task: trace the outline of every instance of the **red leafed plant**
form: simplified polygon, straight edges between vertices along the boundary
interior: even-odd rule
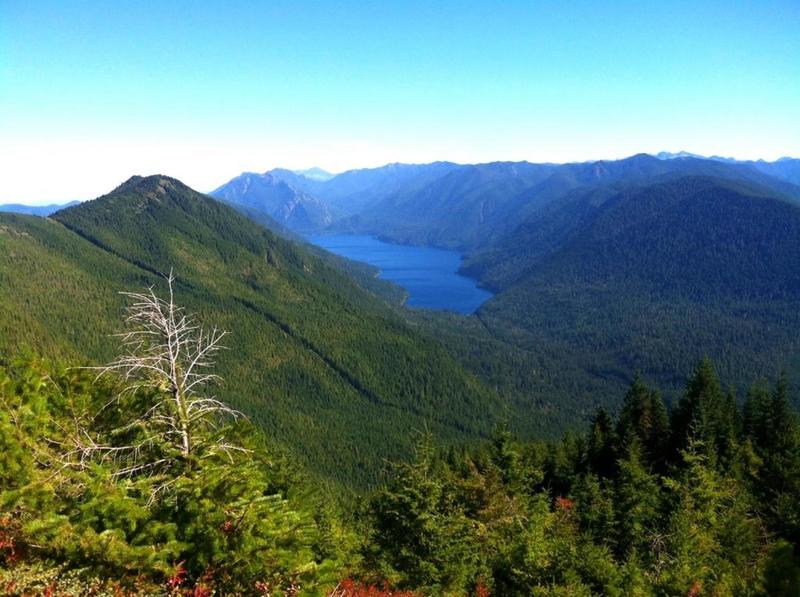
[[[491,594],[489,589],[484,583],[483,579],[479,578],[476,584],[475,591],[476,597],[490,597]]]
[[[0,552],[4,552],[8,551],[13,553],[14,549],[14,538],[9,535],[3,531],[0,531]]]
[[[215,582],[215,574],[213,570],[208,568],[196,583],[190,594],[193,597],[211,597],[213,594],[213,589]]]
[[[19,554],[13,530],[13,519],[7,515],[0,518],[0,563],[12,564],[18,560]]]
[[[355,581],[351,579],[344,579],[326,597],[418,597],[418,595],[410,591],[395,591],[385,581],[380,587],[375,584],[366,584]]]
[[[555,506],[557,510],[562,511],[567,511],[571,510],[574,506],[574,501],[568,498],[564,497],[557,497],[555,501]]]
[[[187,582],[188,572],[184,565],[186,561],[180,561],[175,565],[171,576],[168,578],[166,583],[171,595],[186,597],[211,597],[213,594],[213,574],[208,572],[199,580],[191,586],[184,586]]]
[[[177,591],[186,580],[187,572],[186,568],[184,566],[184,560],[176,564],[172,575],[167,579],[167,585],[173,592]]]

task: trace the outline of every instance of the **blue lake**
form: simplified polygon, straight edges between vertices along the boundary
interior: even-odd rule
[[[477,287],[476,280],[457,274],[462,259],[458,252],[424,247],[416,247],[386,243],[369,236],[353,235],[314,235],[306,237],[308,241],[333,253],[354,260],[364,262],[380,269],[380,278],[390,281],[406,289],[409,293],[408,306],[452,311],[469,315],[493,295],[488,291]]]

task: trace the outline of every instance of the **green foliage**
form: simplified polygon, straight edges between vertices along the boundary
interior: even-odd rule
[[[617,428],[618,439],[622,445],[629,445],[636,441],[650,465],[658,467],[664,463],[658,459],[666,452],[669,435],[669,423],[666,409],[659,394],[648,389],[638,373],[625,396],[618,419]]]
[[[0,470],[0,539],[5,547],[0,554],[7,566],[38,561],[65,568],[54,576],[59,580],[67,570],[79,571],[86,580],[111,578],[133,588],[149,584],[166,592],[170,586],[215,588],[220,591],[253,593],[258,582],[278,595],[296,585],[311,594],[334,582],[342,563],[329,544],[341,541],[339,530],[328,528],[323,531],[314,516],[314,502],[291,484],[255,429],[239,426],[233,435],[243,449],[230,459],[219,453],[185,468],[152,474],[151,469],[122,476],[113,452],[104,451],[87,460],[75,451],[79,438],[90,434],[103,446],[122,447],[130,438],[119,423],[135,419],[149,402],[130,395],[115,400],[118,390],[112,383],[92,383],[93,376],[81,370],[50,368],[34,361],[0,368],[0,400],[6,449]]]
[[[619,475],[616,480],[614,495],[614,503],[616,507],[615,531],[614,536],[617,554],[644,560],[650,552],[653,538],[660,521],[659,515],[661,507],[660,485],[657,478],[646,469],[641,460],[639,442],[635,439],[629,446],[626,456],[619,461]]]
[[[593,418],[587,442],[586,464],[588,469],[604,479],[614,477],[616,466],[615,460],[617,440],[612,419],[604,409],[600,407]]]
[[[371,505],[372,535],[370,545],[375,550],[370,556],[378,569],[389,578],[399,577],[399,585],[419,587],[432,592],[449,592],[464,587],[469,580],[467,573],[477,545],[473,543],[467,519],[444,491],[440,475],[432,458],[430,441],[427,437],[418,445],[416,462],[402,465],[389,486],[374,497]]]
[[[752,516],[752,507],[746,494],[734,479],[723,477],[710,465],[703,446],[693,440],[683,455],[683,472],[676,477],[668,479],[665,483],[672,506],[666,527],[667,531],[664,552],[656,556],[666,564],[660,569],[657,583],[668,593],[688,592],[695,583],[704,588],[713,587],[722,594],[741,594],[758,580],[760,550],[762,546],[757,519]]]
[[[418,442],[414,461],[395,466],[386,485],[368,497],[359,520],[344,519],[326,491],[310,491],[255,427],[240,423],[226,431],[227,440],[244,449],[231,454],[215,452],[155,474],[148,469],[120,476],[125,465],[103,451],[86,459],[74,450],[88,432],[98,443],[112,448],[127,445],[137,432],[128,425],[158,397],[158,391],[120,395],[116,380],[97,381],[84,370],[59,367],[28,359],[0,367],[0,417],[4,450],[0,465],[0,579],[11,593],[90,590],[102,594],[127,591],[150,595],[216,591],[222,594],[323,594],[347,576],[429,595],[701,595],[791,595],[800,572],[797,537],[799,432],[783,381],[771,389],[759,384],[751,391],[742,425],[733,428],[735,450],[727,463],[716,452],[730,447],[717,441],[719,424],[709,418],[708,406],[721,398],[711,362],[701,362],[687,387],[682,409],[673,413],[674,438],[644,452],[651,420],[635,413],[658,412],[657,395],[637,379],[626,397],[626,414],[615,420],[600,411],[584,438],[569,433],[558,445],[517,441],[505,427],[497,427],[491,440],[470,449],[437,450],[428,434]],[[707,413],[687,428],[687,413]],[[357,591],[360,584],[346,581],[337,589]],[[671,450],[682,441],[685,446],[676,460]]]
[[[786,484],[800,459],[795,449],[798,436],[782,381],[764,395],[753,395],[748,411],[744,427],[734,423],[740,413],[712,409],[730,404],[708,359],[698,365],[672,421],[673,439],[658,395],[637,378],[626,395],[624,411],[616,421],[599,411],[584,439],[570,435],[549,448],[538,442],[520,443],[501,427],[490,442],[470,451],[437,453],[425,442],[413,464],[400,465],[386,487],[373,496],[367,518],[374,532],[365,546],[364,574],[386,574],[406,587],[430,594],[467,594],[480,584],[496,595],[790,595],[799,571],[791,512],[797,512],[800,491],[771,491],[755,484],[775,473]],[[755,441],[762,458],[748,450],[747,429],[760,427],[764,439],[773,438],[772,453]],[[788,424],[765,415],[772,411],[788,416]],[[676,458],[672,450],[683,445]]]
[[[744,407],[743,424],[745,436],[752,446],[756,457],[761,464],[749,477],[754,494],[758,497],[761,505],[760,510],[772,527],[778,529],[796,545],[800,540],[800,504],[797,498],[800,493],[800,429],[795,412],[789,407],[786,380],[782,377],[772,392],[763,383],[752,387]]]
[[[669,418],[660,394],[637,377],[626,393],[614,394],[637,364],[678,393],[675,373],[698,344],[684,341],[687,326],[708,345],[737,347],[720,370],[737,370],[732,388],[754,369],[770,372],[785,363],[768,355],[793,331],[795,274],[790,270],[773,290],[782,298],[764,297],[762,283],[776,272],[756,272],[750,261],[735,285],[723,258],[738,245],[729,236],[709,250],[708,263],[684,276],[667,277],[658,256],[674,250],[671,221],[658,220],[665,206],[683,205],[687,188],[713,191],[694,219],[726,200],[742,216],[767,205],[763,197],[700,180],[662,186],[655,195],[623,194],[594,213],[595,229],[553,260],[540,275],[569,272],[545,288],[526,278],[472,319],[420,314],[403,316],[344,277],[337,268],[169,178],[133,179],[108,196],[47,219],[0,215],[0,408],[0,580],[25,579],[14,591],[72,590],[76,585],[107,592],[137,588],[149,594],[212,589],[228,593],[319,594],[347,575],[431,594],[565,595],[790,594],[800,570],[800,434],[787,379],[751,387],[742,413],[708,358],[697,366]],[[254,423],[223,430],[247,452],[206,454],[196,460],[171,458],[176,446],[153,439],[136,456],[147,461],[166,457],[176,465],[120,474],[130,463],[120,450],[146,435],[133,421],[163,398],[158,387],[120,397],[118,383],[29,358],[10,364],[6,358],[28,346],[68,362],[108,361],[122,303],[110,290],[139,290],[173,267],[180,275],[176,298],[201,319],[234,332],[220,363],[225,400],[250,415]],[[293,468],[311,465],[318,474],[361,488],[378,483],[381,459],[412,455],[412,429],[427,427],[448,449],[440,454],[427,439],[416,448],[416,460],[398,465],[354,521],[339,514],[340,486],[319,484],[313,492]],[[619,273],[642,254],[642,221],[658,228],[649,270],[633,279]],[[566,433],[552,445],[526,439],[566,427],[578,420],[591,421],[587,434]],[[794,233],[793,206],[768,204],[782,238]],[[777,264],[795,258],[777,236],[767,243]],[[642,355],[646,361],[621,364],[616,351]],[[617,213],[635,199],[643,219]],[[201,445],[222,431],[200,424]],[[728,340],[752,333],[745,349]],[[105,450],[86,455],[87,438]],[[610,237],[613,251],[594,251]],[[633,338],[642,343],[634,352],[624,348]],[[730,284],[741,298],[728,303]],[[668,294],[661,304],[649,292]]]
[[[783,540],[779,540],[770,550],[765,568],[762,594],[774,597],[789,597],[796,594],[797,588],[800,584],[800,563],[797,556],[797,548]]]
[[[678,403],[672,417],[672,426],[673,448],[678,451],[685,450],[693,440],[708,449],[708,453],[720,461],[721,466],[729,463],[736,449],[737,421],[738,416],[735,403],[723,393],[717,374],[709,358],[704,358],[697,367],[693,376],[689,381],[686,392]]]

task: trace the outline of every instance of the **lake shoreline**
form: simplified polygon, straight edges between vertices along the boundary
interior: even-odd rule
[[[480,286],[475,279],[459,273],[464,258],[458,251],[432,247],[425,247],[387,242],[376,236],[344,234],[327,234],[323,235],[309,235],[305,237],[308,242],[337,255],[373,266],[378,270],[377,277],[394,283],[406,290],[408,297],[404,303],[407,307],[448,311],[468,315],[473,314],[482,304],[493,296],[492,292]]]

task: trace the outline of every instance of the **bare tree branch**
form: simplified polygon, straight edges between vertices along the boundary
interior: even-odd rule
[[[92,459],[116,463],[115,476],[120,477],[154,473],[175,465],[178,459],[185,463],[221,454],[229,458],[236,452],[248,451],[219,437],[218,431],[226,418],[236,420],[245,416],[214,397],[206,394],[211,385],[221,382],[221,378],[210,371],[220,350],[226,349],[221,343],[227,333],[216,328],[206,330],[174,302],[174,274],[165,276],[168,288],[168,299],[158,297],[153,286],[140,293],[122,292],[129,300],[125,322],[127,330],[115,335],[120,341],[120,357],[103,367],[90,368],[98,371],[98,378],[115,372],[125,383],[119,395],[147,390],[154,392],[156,402],[138,417],[118,430],[124,433],[138,428],[144,431],[144,435],[131,445],[114,446],[98,443],[85,429],[73,438],[73,449],[66,454],[69,459],[77,458],[78,466],[84,466]],[[154,447],[171,446],[167,453],[174,453],[180,456],[165,456]],[[160,485],[155,491],[164,490]]]

